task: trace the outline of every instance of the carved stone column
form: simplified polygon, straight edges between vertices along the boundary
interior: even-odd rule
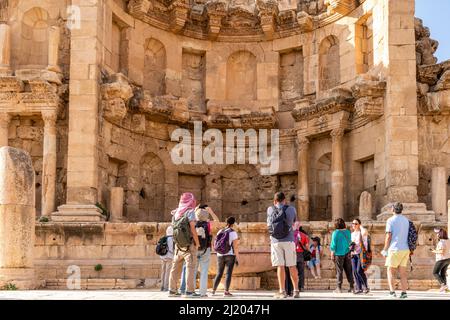
[[[445,221],[446,217],[447,209],[447,169],[444,167],[436,167],[432,169],[431,187],[432,201],[432,210],[435,212],[437,221]]]
[[[298,188],[298,212],[300,221],[309,221],[309,200],[308,177],[308,158],[309,140],[305,137],[300,137],[298,144]]]
[[[58,65],[59,54],[60,32],[60,28],[55,26],[52,26],[49,30],[49,34],[48,55],[48,70],[56,72],[61,72],[61,71]]]
[[[344,129],[338,128],[331,131],[332,145],[332,167],[331,178],[332,200],[332,216],[333,220],[339,218],[344,218],[344,183],[343,160],[343,143]]]
[[[57,115],[55,111],[44,111],[42,115],[44,122],[44,133],[43,154],[42,199],[42,204],[41,215],[49,215],[55,211],[56,178],[56,125]]]
[[[10,51],[11,47],[10,34],[10,26],[4,23],[1,23],[0,26],[0,75],[9,75],[11,74],[10,65]]]
[[[8,146],[8,137],[9,125],[11,118],[11,117],[8,113],[2,112],[4,113],[0,113],[0,147],[7,146]]]
[[[111,187],[110,198],[110,203],[109,201],[110,207],[109,209],[110,213],[110,221],[113,222],[123,222],[123,215],[124,193],[124,189],[121,187],[113,187],[112,189]]]

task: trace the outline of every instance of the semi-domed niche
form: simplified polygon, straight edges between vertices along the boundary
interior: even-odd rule
[[[153,96],[158,96],[166,94],[166,50],[163,44],[157,39],[152,38],[145,41],[144,76],[144,83],[143,87],[149,94]]]
[[[327,36],[321,43],[319,49],[319,90],[323,91],[331,89],[339,85],[340,83],[340,61],[339,44],[339,40],[334,36]]]
[[[21,25],[21,52],[18,63],[22,67],[28,67],[35,68],[47,67],[48,63],[48,53],[49,31],[50,26],[49,21],[49,14],[45,9],[38,7],[34,7],[24,13]]]

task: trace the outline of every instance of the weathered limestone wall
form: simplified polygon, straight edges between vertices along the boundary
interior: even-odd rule
[[[155,287],[159,278],[160,268],[160,259],[155,253],[155,246],[159,238],[164,234],[168,224],[162,223],[124,223],[66,224],[40,223],[36,226],[35,267],[38,279],[46,280],[49,288],[66,288],[67,270],[68,266],[78,266],[81,270],[81,287],[90,289],[101,288],[122,288]],[[256,277],[260,277],[264,288],[274,287],[271,270],[270,255],[270,246],[265,223],[240,223],[236,228],[240,237],[241,258],[240,265],[235,271],[235,283],[246,285]],[[419,246],[413,258],[415,266],[410,278],[410,285],[415,288],[429,288],[437,285],[432,279],[432,267],[434,263],[434,257],[428,250],[436,244],[433,235],[433,227],[444,225],[422,224],[418,227],[420,231]],[[321,236],[325,254],[322,260],[322,273],[324,280],[320,282],[311,282],[318,288],[334,288],[334,268],[329,258],[329,246],[332,228],[327,223],[315,222],[303,225],[311,235]],[[371,273],[379,273],[382,278],[386,279],[384,260],[380,254],[384,239],[384,223],[374,223],[368,225],[374,244],[374,268]],[[211,278],[215,272],[215,256],[213,255],[210,271]],[[104,268],[98,272],[93,269],[96,264],[101,264]],[[380,285],[384,289],[387,284],[383,279]],[[219,225],[215,225],[214,230],[218,230]]]

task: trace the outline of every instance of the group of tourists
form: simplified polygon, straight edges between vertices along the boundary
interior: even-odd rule
[[[220,229],[213,241],[209,217],[215,215],[212,209],[206,205],[197,205],[194,194],[185,192],[181,197],[178,208],[172,212],[172,224],[166,229],[166,236],[159,240],[156,251],[162,258],[161,290],[170,292],[168,296],[207,297],[208,278],[212,249],[217,255],[217,270],[211,293],[215,294],[225,271],[224,296],[231,296],[230,288],[234,266],[239,266],[239,235],[233,228],[236,221],[234,217],[227,218],[225,228]],[[300,292],[305,291],[305,268],[307,267],[315,279],[321,279],[321,261],[324,255],[320,237],[310,237],[297,220],[297,213],[295,207],[287,204],[284,193],[279,192],[274,195],[273,204],[267,210],[267,224],[270,237],[272,266],[276,268],[279,288],[275,298],[300,297]],[[344,272],[349,285],[348,292],[356,294],[368,294],[370,290],[366,273],[372,262],[371,236],[359,219],[353,219],[350,231],[341,217],[334,221],[334,229],[330,243],[331,259],[335,265],[337,286],[334,293],[342,293]],[[395,290],[395,280],[398,272],[401,280],[401,299],[407,298],[408,283],[407,278],[407,266],[416,248],[418,236],[417,231],[413,223],[403,215],[403,205],[397,202],[390,205],[392,216],[386,221],[386,235],[383,249],[381,253],[386,259],[387,272],[391,298],[397,297]],[[438,241],[437,247],[431,251],[437,256],[433,274],[441,286],[441,292],[449,292],[446,278],[446,274],[450,261],[450,244],[447,233],[444,229],[435,229]],[[197,273],[200,272],[199,293],[195,292]]]

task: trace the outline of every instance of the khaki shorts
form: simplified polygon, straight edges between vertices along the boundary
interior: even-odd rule
[[[271,244],[271,259],[273,267],[283,266],[290,267],[296,266],[297,255],[296,254],[296,247],[294,242],[280,242]]]
[[[385,266],[388,267],[396,268],[401,267],[407,267],[408,259],[409,261],[410,251],[408,250],[402,250],[400,251],[393,251],[395,252],[389,251],[389,252],[387,257]]]

